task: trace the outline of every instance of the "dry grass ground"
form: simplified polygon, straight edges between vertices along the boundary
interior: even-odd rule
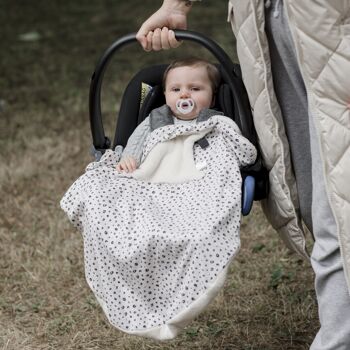
[[[157,349],[298,350],[307,349],[318,327],[317,310],[313,288],[313,276],[309,264],[289,253],[264,218],[257,203],[251,215],[242,221],[242,250],[232,267],[226,286],[214,303],[174,341],[160,343],[124,335],[109,325],[96,302],[84,279],[82,238],[79,233],[74,230],[59,207],[59,201],[66,189],[83,171],[87,163],[91,161],[88,151],[91,142],[88,123],[87,100],[90,76],[97,59],[106,47],[119,36],[136,30],[143,19],[156,8],[158,3],[150,0],[102,0],[61,2],[57,0],[32,2],[1,0],[0,15],[2,48],[0,62],[0,270],[0,350],[89,349]],[[150,62],[167,61],[175,55],[198,52],[198,48],[186,44],[179,50],[155,54],[145,54],[138,47],[123,50],[108,72],[103,95],[107,132],[112,130],[113,120],[123,86],[137,69]],[[217,41],[234,57],[234,43],[229,27],[225,22],[226,3],[207,0],[192,11],[190,27],[207,34]]]

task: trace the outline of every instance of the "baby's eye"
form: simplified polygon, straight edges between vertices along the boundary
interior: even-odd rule
[[[179,92],[180,90],[181,89],[175,87],[170,90],[174,92]]]
[[[200,91],[200,88],[198,87],[192,87],[191,90],[194,91]]]

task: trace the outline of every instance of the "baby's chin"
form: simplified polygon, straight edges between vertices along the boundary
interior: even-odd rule
[[[191,113],[187,114],[182,114],[177,111],[175,112],[173,111],[174,116],[179,119],[184,120],[191,120],[196,118],[198,114],[196,111],[192,111]]]
[[[197,118],[197,115],[192,115],[192,116],[190,115],[178,114],[174,116],[178,119],[185,120],[192,120]]]

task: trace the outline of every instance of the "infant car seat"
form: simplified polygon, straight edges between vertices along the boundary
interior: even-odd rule
[[[162,89],[162,77],[167,65],[157,65],[149,67],[143,69],[134,76],[126,88],[122,99],[114,138],[112,146],[110,139],[105,136],[101,113],[101,89],[104,73],[113,55],[122,47],[128,44],[137,42],[136,35],[132,33],[122,37],[111,45],[105,52],[98,63],[91,79],[89,103],[90,123],[93,141],[93,148],[95,155],[100,155],[110,148],[114,149],[118,145],[125,147],[128,139],[137,126],[147,117],[151,110],[164,104],[165,102]],[[178,40],[189,40],[199,43],[211,52],[219,62],[218,66],[221,76],[221,82],[216,97],[216,104],[213,108],[223,112],[227,116],[234,120],[246,138],[258,148],[258,157],[254,164],[241,169],[242,179],[242,214],[247,215],[250,211],[254,200],[259,200],[266,198],[268,190],[268,174],[262,163],[253,122],[249,100],[241,76],[240,66],[233,63],[223,49],[212,40],[196,32],[176,30],[175,35]],[[141,105],[141,87],[144,82],[150,89],[146,96],[143,96]]]

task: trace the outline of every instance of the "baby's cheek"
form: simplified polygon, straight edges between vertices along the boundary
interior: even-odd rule
[[[176,116],[178,114],[175,106],[169,105],[168,105],[172,113],[172,114]]]

